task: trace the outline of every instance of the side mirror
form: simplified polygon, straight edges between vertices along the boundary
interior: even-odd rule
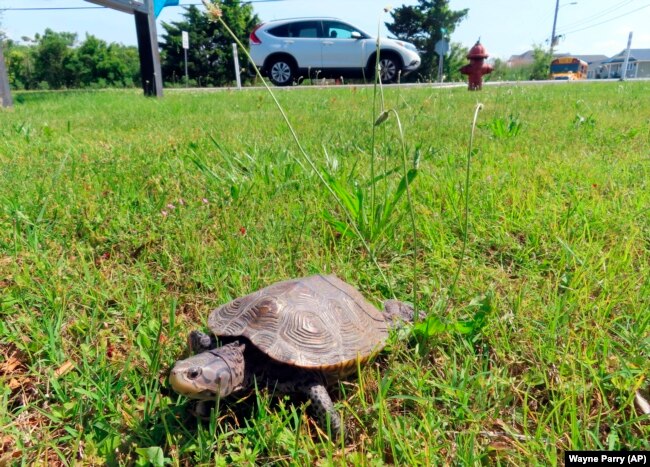
[[[353,31],[351,34],[351,38],[356,39],[361,39],[363,36],[357,31]]]

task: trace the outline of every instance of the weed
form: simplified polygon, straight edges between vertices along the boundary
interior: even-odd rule
[[[572,123],[575,128],[580,128],[588,130],[593,130],[596,125],[596,118],[592,115],[584,116],[580,114],[576,114],[574,118]]]
[[[515,137],[520,133],[522,126],[521,119],[511,114],[507,118],[499,117],[495,117],[489,122],[479,126],[489,129],[494,139],[506,139]]]

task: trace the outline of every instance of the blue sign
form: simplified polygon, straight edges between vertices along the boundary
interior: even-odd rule
[[[154,6],[154,11],[155,17],[158,17],[163,8],[167,6],[178,6],[179,4],[179,0],[153,0]]]

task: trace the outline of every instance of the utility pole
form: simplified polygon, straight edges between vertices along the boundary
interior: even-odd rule
[[[554,48],[556,44],[558,38],[556,35],[556,28],[557,24],[558,12],[561,6],[571,5],[575,5],[579,2],[573,1],[569,3],[565,3],[564,5],[560,5],[560,0],[556,0],[556,2],[554,14],[554,18],[551,37],[550,46],[550,51],[551,59],[553,58]]]
[[[556,1],[553,24],[551,37],[550,42],[550,54],[552,60],[553,56],[553,55],[556,37],[556,29],[558,13],[560,5],[560,0],[556,0]]]

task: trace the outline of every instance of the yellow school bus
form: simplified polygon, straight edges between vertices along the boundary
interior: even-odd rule
[[[582,80],[587,78],[587,74],[588,64],[584,61],[574,57],[562,57],[552,60],[550,67],[550,73],[551,79],[558,80]]]

